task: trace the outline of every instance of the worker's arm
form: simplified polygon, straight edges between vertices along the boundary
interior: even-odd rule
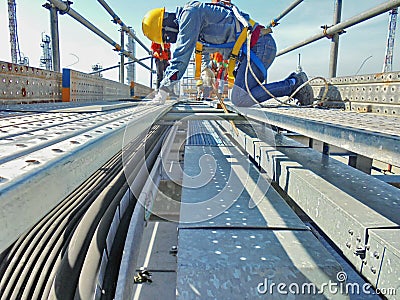
[[[179,12],[177,12],[177,16],[179,23],[179,31],[176,44],[176,47],[174,51],[169,65],[165,72],[165,76],[160,86],[167,88],[173,84],[173,82],[179,80],[184,75],[190,60],[200,33],[201,23],[201,17],[200,12],[197,6],[186,6]]]

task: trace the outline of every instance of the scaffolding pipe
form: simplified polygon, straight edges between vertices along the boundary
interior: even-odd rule
[[[150,88],[153,88],[153,72],[151,72],[150,75]],[[151,59],[151,69],[155,68],[154,67],[154,59]]]
[[[125,70],[125,62],[124,60],[125,56],[123,55],[121,55],[120,62],[120,83],[124,83],[125,79],[124,80]],[[125,31],[123,30],[121,30],[121,45],[123,45],[125,44],[124,40],[125,36]]]
[[[61,13],[65,13],[69,15],[79,22],[94,33],[96,34],[108,43],[112,45],[118,51],[124,55],[129,57],[133,60],[137,62],[145,68],[151,70],[148,66],[141,62],[136,59],[130,52],[123,50],[119,44],[114,41],[82,16],[71,8],[70,5],[59,0],[47,0],[57,8]]]
[[[332,38],[330,57],[329,73],[329,77],[331,78],[336,77],[337,71],[338,58],[339,44],[339,34],[335,33]],[[333,21],[333,25],[335,25],[339,24],[341,20],[342,6],[342,0],[335,0],[335,8]]]
[[[304,1],[302,0],[295,0],[288,8],[281,13],[278,17],[271,21],[269,25],[266,27],[273,27],[279,24],[277,23],[290,12],[297,6],[302,2]]]
[[[120,25],[123,31],[127,32],[130,36],[138,42],[142,47],[144,49],[150,54],[151,52],[151,50],[142,42],[136,36],[130,29],[129,27],[124,24],[124,23],[119,17],[112,9],[104,0],[98,0],[98,1],[106,10],[111,16],[113,18],[113,22]]]
[[[90,75],[99,73],[109,70],[113,69],[118,68],[122,65],[120,63],[117,65],[106,68],[104,68],[100,70],[89,73],[88,74]],[[124,66],[131,64],[136,63],[139,61],[147,60],[148,59],[152,58],[152,56],[147,56],[149,57],[145,57],[137,60],[138,61],[133,61],[124,63]]]
[[[52,5],[51,4],[49,8],[50,14],[50,19],[52,50],[52,57],[53,71],[58,72],[62,71],[61,70],[60,56],[59,41],[59,37],[58,16],[58,12],[56,8]]]
[[[376,7],[364,12],[345,21],[326,29],[326,31],[315,35],[307,39],[292,46],[286,48],[278,52],[277,55],[278,56],[282,55],[304,46],[323,38],[340,32],[345,29],[381,14],[389,11],[392,9],[400,6],[400,0],[392,0],[377,6]]]

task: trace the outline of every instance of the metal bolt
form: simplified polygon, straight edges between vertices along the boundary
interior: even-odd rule
[[[371,267],[370,269],[373,274],[375,274],[377,271],[375,267]]]
[[[376,259],[379,259],[380,256],[378,252],[376,250],[373,254]]]
[[[355,232],[351,229],[349,229],[348,232],[350,235],[353,235],[354,233]]]
[[[350,249],[351,247],[351,243],[350,242],[346,242],[346,247]]]

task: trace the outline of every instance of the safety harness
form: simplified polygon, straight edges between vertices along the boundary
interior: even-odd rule
[[[234,71],[241,49],[245,55],[247,51],[245,43],[249,31],[256,33],[253,37],[251,42],[254,46],[258,39],[262,30],[263,35],[273,32],[270,28],[264,28],[252,20],[247,21],[240,13],[236,6],[229,7],[219,3],[208,3],[208,4],[221,6],[232,11],[238,23],[242,24],[243,28],[241,32],[237,34],[237,38],[235,42],[220,44],[210,44],[197,41],[195,49],[195,78],[200,79],[203,47],[226,48],[232,48],[229,58],[227,72],[228,70],[228,84],[231,86],[234,82]],[[256,56],[254,52],[250,51],[250,56],[252,61],[258,68],[262,72],[265,80],[267,72],[261,60]],[[241,25],[237,24],[238,28]]]

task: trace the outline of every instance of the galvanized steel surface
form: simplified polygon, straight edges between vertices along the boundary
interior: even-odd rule
[[[240,108],[239,112],[249,119],[253,119],[304,135],[324,142],[377,160],[395,165],[399,165],[400,161],[400,124],[398,117],[388,117],[370,114],[362,114],[330,109],[302,108],[283,108],[254,109],[250,108]]]
[[[61,101],[61,92],[62,80],[61,73],[15,64],[0,61],[0,104],[11,104],[37,102],[52,102]]]
[[[368,112],[396,116],[400,115],[400,72],[390,72],[386,73],[382,73],[353,76],[348,76],[332,78],[327,79],[329,85],[327,97],[329,101],[325,104],[329,106],[333,101],[337,105],[341,104],[346,110],[365,113]],[[317,79],[310,83],[313,88],[314,93],[314,97],[319,98],[322,96],[325,90],[324,81]]]
[[[270,177],[280,185],[296,203],[323,231],[335,244],[356,268],[361,273],[376,287],[381,273],[388,274],[383,288],[397,287],[398,275],[395,273],[399,248],[398,241],[398,232],[400,225],[400,191],[396,188],[385,183],[375,178],[319,153],[281,135],[276,134],[277,147],[270,143],[265,143],[241,132],[242,137],[236,137],[239,143]],[[390,247],[392,255],[390,262],[383,264],[382,255],[385,247]],[[370,234],[375,231],[380,232],[383,237],[377,238]],[[255,144],[255,148],[245,146],[250,142]],[[223,122],[224,127],[229,129],[229,123]]]
[[[234,147],[185,146],[185,174],[183,182],[181,211],[179,228],[262,228],[308,230],[304,224],[281,197],[262,176],[243,154]],[[210,175],[209,181],[200,186],[192,186],[192,178],[197,177],[201,173],[207,173],[202,176]],[[206,163],[197,164],[203,156],[209,158]],[[210,160],[215,160],[215,164]]]
[[[178,260],[177,299],[255,299],[267,297],[278,299],[286,297],[270,287],[275,284],[294,285],[301,287],[305,285],[314,285],[319,289],[324,282],[337,282],[337,276],[342,270],[337,262],[318,241],[299,218],[244,155],[236,147],[212,146],[205,141],[197,146],[186,145],[185,154],[183,187],[178,242],[179,247]],[[307,292],[295,294],[296,299],[344,299],[349,297],[342,294],[331,294],[326,289],[319,294]]]
[[[337,275],[342,269],[336,261],[318,241],[311,232],[303,231],[257,230],[235,229],[179,229],[178,275],[177,282],[177,299],[284,299],[291,294],[279,294],[272,284],[283,284],[287,287],[291,285],[295,286],[312,285],[321,288],[322,284],[330,282],[337,283]],[[325,288],[321,294],[307,293],[292,295],[296,299],[345,299],[349,297],[339,294],[333,295]]]
[[[123,148],[124,144],[151,126],[153,122],[170,107],[172,103],[159,106],[146,105],[138,108],[130,108],[120,111],[111,111],[109,117],[101,113],[96,113],[91,117],[83,113],[80,118],[75,114],[68,116],[64,114],[52,120],[54,124],[50,120],[46,126],[37,126],[42,120],[28,122],[23,126],[31,132],[26,134],[22,132],[14,132],[15,128],[9,127],[12,131],[8,141],[2,144],[3,149],[2,153],[7,153],[3,158],[4,162],[0,166],[0,221],[2,229],[0,239],[0,252],[10,245],[12,241],[40,218],[87,178],[113,155]],[[2,132],[3,137],[9,135],[9,132]],[[14,121],[20,117],[12,117]]]

